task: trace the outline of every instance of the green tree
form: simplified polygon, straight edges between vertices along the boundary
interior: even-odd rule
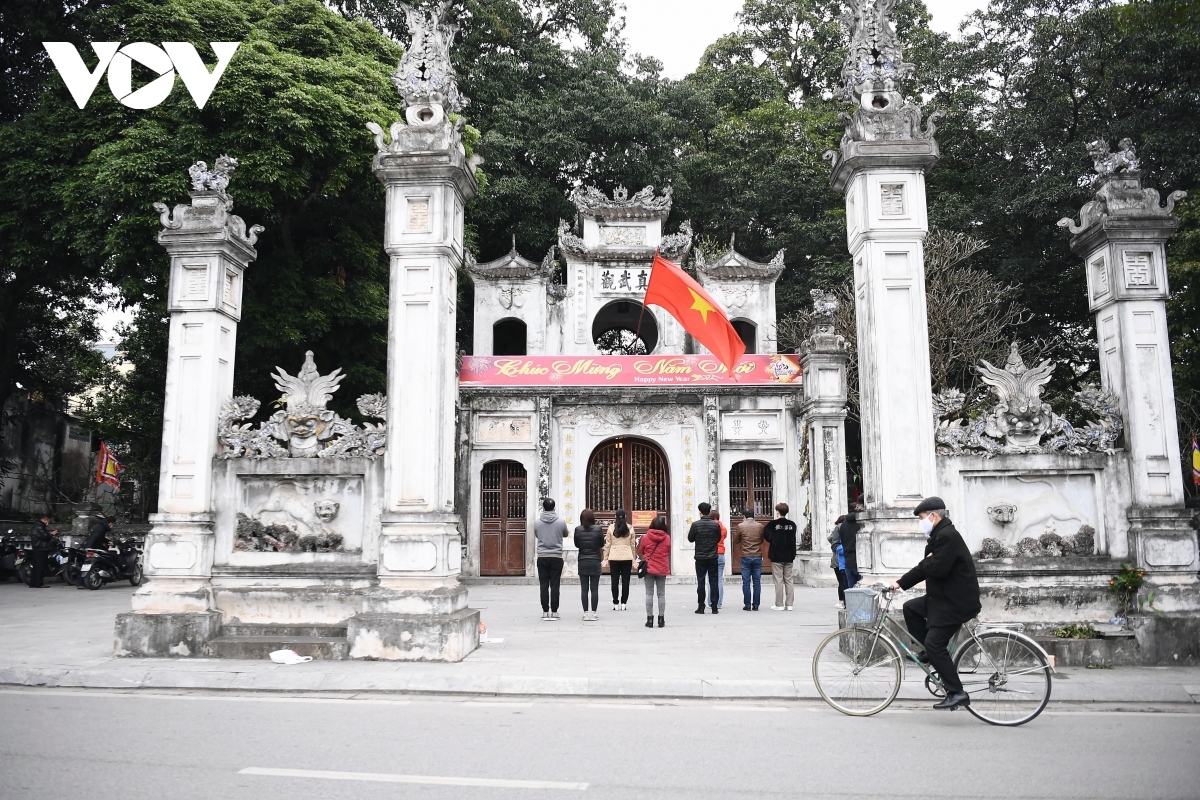
[[[189,41],[203,54],[211,41],[241,41],[241,46],[203,110],[198,110],[180,83],[161,106],[140,112],[122,106],[101,86],[81,112],[57,77],[51,79],[35,107],[5,127],[4,196],[26,205],[17,221],[4,227],[2,245],[34,265],[51,263],[92,292],[107,282],[117,287],[122,304],[137,311],[123,346],[133,373],[112,376],[92,418],[103,437],[120,446],[147,485],[148,504],[153,507],[166,350],[165,299],[168,259],[154,237],[160,225],[151,203],[186,201],[188,165],[226,152],[241,161],[231,187],[240,216],[267,227],[245,281],[243,318],[239,330],[235,391],[266,399],[276,394],[268,372],[277,364],[294,371],[310,347],[322,367],[340,366],[348,376],[334,404],[350,414],[357,394],[384,388],[388,263],[382,250],[383,192],[369,169],[375,147],[366,120],[388,124],[399,117],[399,100],[389,79],[401,49],[366,22],[348,21],[314,0],[169,0],[125,0],[89,17],[88,41]]]

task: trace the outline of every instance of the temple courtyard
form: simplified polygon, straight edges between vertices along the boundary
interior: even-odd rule
[[[289,692],[438,694],[462,696],[540,696],[606,698],[820,701],[811,677],[811,656],[819,642],[837,627],[834,590],[798,588],[795,612],[770,611],[771,584],[764,583],[764,608],[757,613],[740,610],[740,585],[727,584],[726,605],[720,615],[695,615],[695,585],[668,585],[667,627],[645,629],[642,586],[633,581],[628,612],[612,611],[604,585],[598,623],[583,623],[576,585],[563,585],[562,621],[542,622],[535,585],[478,585],[470,587],[470,601],[488,628],[489,640],[459,663],[322,660],[284,666],[263,658],[135,658],[114,656],[113,619],[128,606],[131,587],[111,584],[96,592],[82,592],[54,581],[51,591],[37,592],[12,582],[0,584],[0,684],[16,686]],[[1059,668],[1053,684],[1051,708],[1121,707],[1200,711],[1200,667],[1118,667],[1110,669]],[[898,704],[923,710],[930,699],[914,670],[908,670]],[[821,704],[821,715],[841,716]]]

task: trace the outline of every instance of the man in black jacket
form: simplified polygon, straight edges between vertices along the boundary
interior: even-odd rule
[[[925,652],[918,657],[932,665],[940,676],[946,691],[946,698],[934,705],[934,709],[950,709],[970,704],[948,650],[948,645],[964,623],[977,615],[981,611],[980,591],[975,567],[968,547],[947,516],[944,502],[939,497],[928,497],[913,511],[920,519],[921,529],[929,536],[923,561],[892,585],[895,590],[906,590],[923,581],[926,585],[926,596],[905,602],[903,609],[906,624],[911,634],[925,645]]]
[[[57,529],[50,529],[51,518],[47,515],[43,515],[32,527],[30,532],[31,540],[31,549],[29,555],[31,570],[29,588],[47,588],[43,582],[48,555],[54,548],[54,538],[58,533]]]
[[[768,557],[771,562],[775,592],[775,603],[771,609],[779,611],[793,609],[794,601],[793,567],[797,552],[797,525],[786,518],[789,511],[789,505],[781,502],[774,507],[778,517],[764,527],[763,539],[769,543]]]
[[[698,608],[695,613],[704,614],[706,597],[705,583],[708,582],[712,614],[719,614],[719,583],[717,550],[721,535],[719,524],[709,517],[711,505],[703,501],[697,507],[701,517],[690,525],[687,540],[695,544],[695,557],[697,581]]]

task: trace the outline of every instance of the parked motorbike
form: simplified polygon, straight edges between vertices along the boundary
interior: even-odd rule
[[[85,548],[75,547],[67,547],[60,545],[58,549],[51,554],[47,567],[47,573],[57,572],[58,576],[64,583],[75,584],[81,574],[80,570],[86,560],[87,554]]]
[[[117,550],[86,550],[86,560],[80,568],[84,578],[84,585],[91,590],[97,590],[110,581],[126,579],[135,587],[141,585],[143,574],[142,567],[138,560],[139,555],[134,540],[127,538],[120,538],[117,542]]]
[[[25,546],[19,545],[15,545],[15,563],[14,568],[17,576],[20,581],[28,585],[31,581],[32,565],[30,559],[31,549]]]
[[[18,576],[16,565],[18,551],[12,529],[8,529],[4,537],[0,541],[0,582],[6,582],[9,578]]]

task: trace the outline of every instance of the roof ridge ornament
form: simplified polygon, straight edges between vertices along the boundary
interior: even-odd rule
[[[571,195],[571,199],[581,213],[589,213],[606,216],[616,212],[631,216],[642,214],[666,217],[672,206],[673,189],[669,185],[664,189],[662,195],[656,195],[654,185],[649,185],[630,196],[624,186],[618,185],[610,198],[596,186],[577,187]]]

